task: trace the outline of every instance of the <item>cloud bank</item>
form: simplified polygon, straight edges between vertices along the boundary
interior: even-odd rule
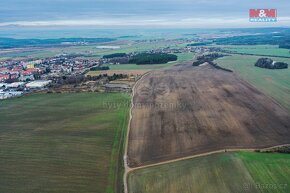
[[[251,23],[248,18],[196,18],[170,19],[171,20],[165,19],[125,19],[127,18],[117,19],[112,18],[110,19],[106,18],[100,19],[74,20],[58,20],[36,21],[26,21],[4,22],[0,23],[0,27],[12,26],[27,27],[39,27],[62,26],[67,27],[74,26],[83,26],[106,27],[147,27],[166,27],[185,28],[189,27],[190,28],[194,27],[197,28],[210,28],[225,27],[223,28],[232,27],[250,27],[281,26],[290,26],[290,17],[280,17],[277,23]]]
[[[4,0],[0,2],[0,26],[23,26],[27,27],[32,26],[88,26],[111,27],[132,27],[136,26],[163,27],[245,27],[268,26],[290,26],[290,5],[289,0],[281,0],[277,1],[271,0],[253,0],[249,1],[241,0],[48,0]],[[248,11],[252,8],[276,8],[278,11],[278,23],[250,23],[248,19]]]

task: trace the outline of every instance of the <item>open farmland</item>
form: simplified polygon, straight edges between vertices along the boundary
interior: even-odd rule
[[[90,71],[85,75],[90,76],[96,76],[106,74],[110,76],[114,75],[115,74],[125,74],[130,76],[131,75],[141,75],[149,71],[147,70],[104,70],[100,71]]]
[[[216,69],[209,65],[203,65],[195,68],[190,63],[174,67],[170,69],[159,70],[148,74],[139,82],[135,88],[135,95],[133,99],[134,106],[129,137],[128,156],[130,166],[135,167],[186,156],[223,149],[246,148],[258,148],[290,143],[290,117],[287,111],[282,108],[274,101],[232,73]]]
[[[120,108],[108,108],[110,104],[128,104],[130,100],[129,96],[125,94],[109,94],[80,93],[76,94],[38,94],[2,101],[0,103],[0,180],[0,192],[7,193],[29,193],[33,192],[50,193],[113,193],[117,188],[121,190],[122,182],[122,170],[123,144],[127,128],[128,112],[129,106],[125,105]]]
[[[65,46],[53,47],[44,47],[18,48],[13,48],[4,50],[0,50],[0,59],[7,58],[35,58],[52,57],[61,54],[83,54],[87,57],[94,58],[100,58],[104,55],[122,52],[126,53],[137,52],[143,52],[148,50],[155,49],[164,48],[169,46],[175,48],[186,46],[182,44],[175,44],[171,42],[162,41],[153,43],[149,42],[145,42],[139,43],[132,41],[113,41],[113,42],[90,45]],[[107,48],[101,49],[97,47],[98,45],[111,46],[119,46],[120,48],[115,49]]]
[[[290,192],[290,154],[264,153],[240,152],[238,153],[223,153],[176,162],[137,170],[129,173],[129,193],[175,193],[179,192],[186,193],[200,192],[213,193],[286,193]]]
[[[262,57],[256,56],[233,55],[231,56],[224,57],[215,61],[221,66],[230,69],[239,74],[242,78],[250,83],[267,95],[273,98],[283,106],[290,111],[290,67],[287,69],[275,70],[259,68],[254,66],[255,62]],[[284,62],[290,64],[290,59],[286,58],[278,58],[271,58],[275,61]]]
[[[234,46],[224,46],[224,49],[230,51],[237,53],[245,54],[258,55],[271,56],[275,56],[290,57],[289,49],[279,48],[278,46],[272,45],[257,45],[251,46],[253,45],[241,46],[236,45]],[[223,47],[222,45],[221,47]]]
[[[143,71],[143,73],[144,73],[150,70],[154,70],[163,68],[167,68],[182,62],[190,60],[194,57],[194,53],[177,53],[178,58],[177,61],[170,62],[163,64],[155,64],[145,65],[127,64],[109,64],[110,70],[107,71],[109,75],[113,73],[108,71],[116,71],[119,73],[128,74],[132,72],[135,74],[134,71],[136,72],[140,71],[139,72]],[[103,74],[105,73],[101,71],[89,71],[86,75],[96,76],[100,74],[100,73]]]

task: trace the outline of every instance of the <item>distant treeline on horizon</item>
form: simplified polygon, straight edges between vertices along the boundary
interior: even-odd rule
[[[25,47],[42,46],[61,45],[67,45],[81,43],[97,43],[110,42],[115,40],[117,39],[111,38],[67,38],[47,39],[23,39],[5,38],[0,38],[0,48],[4,49],[7,48],[14,48]]]

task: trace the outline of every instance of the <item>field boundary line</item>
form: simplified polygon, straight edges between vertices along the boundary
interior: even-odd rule
[[[233,148],[229,149],[223,149],[209,152],[193,155],[179,158],[165,161],[160,162],[137,167],[132,168],[128,167],[129,169],[128,173],[136,170],[158,166],[166,164],[174,163],[175,162],[182,161],[194,158],[202,157],[220,153],[233,152],[239,152],[244,151],[253,152],[266,150],[270,150],[276,148],[288,146],[290,146],[290,144],[280,144],[282,145],[278,145],[262,148],[236,148],[238,149]]]
[[[224,53],[236,55],[240,55],[251,56],[258,56],[267,57],[282,58],[290,58],[290,56],[283,56],[271,55],[257,54],[243,53],[234,53],[224,52]]]

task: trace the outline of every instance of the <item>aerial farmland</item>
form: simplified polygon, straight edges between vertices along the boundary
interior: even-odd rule
[[[159,32],[148,32],[130,36],[127,31],[117,35],[115,30],[104,31],[113,37],[105,38],[2,39],[3,44],[0,53],[0,193],[158,193],[289,193],[290,171],[290,78],[289,74],[290,54],[287,42],[290,32],[274,28],[263,37],[261,29],[249,30],[211,30],[207,31],[178,30],[170,35]],[[281,36],[276,36],[276,30],[280,31]]]
[[[170,69],[155,71],[146,75],[138,84],[135,88],[136,90],[133,100],[134,105],[132,111],[133,114],[129,138],[129,165],[133,167],[140,166],[196,154],[220,150],[250,148],[261,148],[290,143],[290,117],[287,111],[270,98],[245,81],[238,77],[233,73],[214,68],[208,64],[204,64],[198,67],[194,67],[187,63],[186,63]]]

